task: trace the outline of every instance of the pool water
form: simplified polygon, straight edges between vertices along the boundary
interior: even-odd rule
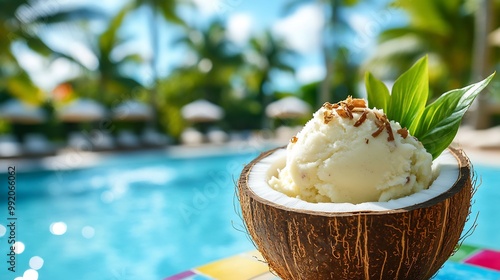
[[[242,222],[235,209],[235,182],[244,165],[256,156],[258,152],[237,152],[232,154],[198,157],[176,157],[155,153],[123,155],[109,157],[96,167],[85,169],[60,172],[34,172],[17,174],[17,218],[16,239],[24,244],[24,251],[16,257],[16,273],[7,271],[7,233],[0,237],[0,279],[10,279],[36,272],[30,269],[30,260],[38,268],[38,279],[142,279],[160,279],[183,270],[254,248],[246,235],[238,230],[242,228]],[[0,210],[0,224],[5,225],[7,208],[3,206]],[[1,176],[3,181],[7,181],[6,176]]]
[[[208,156],[179,156],[161,152],[138,153],[108,156],[95,167],[68,171],[17,172],[16,239],[24,244],[24,250],[17,256],[15,274],[7,270],[7,235],[5,231],[7,212],[6,206],[0,209],[0,279],[13,279],[25,275],[24,279],[84,279],[156,280],[222,258],[253,249],[253,245],[242,231],[242,222],[237,212],[238,207],[235,195],[235,183],[244,165],[257,155],[257,150],[217,154]],[[475,195],[472,217],[465,228],[471,227],[478,211],[477,226],[473,234],[466,239],[465,243],[500,250],[500,224],[497,217],[500,212],[500,168],[484,166],[474,166],[482,183]],[[6,192],[1,192],[0,201],[6,201]],[[0,179],[6,182],[6,174],[1,174]]]
[[[500,250],[500,169],[500,165],[496,166],[487,166],[475,164],[474,167],[477,189],[473,197],[473,201],[472,210],[468,221],[465,226],[465,230],[475,227],[472,234],[464,240],[464,243],[481,247]]]

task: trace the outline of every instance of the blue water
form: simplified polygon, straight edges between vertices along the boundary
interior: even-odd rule
[[[472,211],[469,217],[469,221],[466,223],[465,230],[470,229],[475,223],[475,228],[470,236],[465,239],[465,243],[472,245],[500,250],[500,166],[483,166],[475,164],[474,166],[477,189],[473,197]]]
[[[155,153],[112,156],[93,168],[61,172],[34,172],[17,174],[16,239],[24,243],[26,249],[16,257],[16,273],[8,272],[6,261],[8,233],[0,237],[0,279],[13,279],[24,274],[32,257],[39,256],[43,261],[43,266],[38,271],[38,279],[58,280],[101,279],[153,279],[157,280],[192,267],[254,248],[244,234],[240,232],[242,223],[234,208],[235,183],[244,165],[256,156],[256,152],[237,153],[232,154],[200,157],[176,157]],[[6,206],[3,202],[0,211],[0,224],[6,225]],[[6,176],[2,173],[1,182],[7,182]],[[1,201],[5,201],[5,194],[1,193]]]
[[[235,183],[243,166],[257,155],[258,151],[250,151],[199,157],[175,156],[163,153],[149,153],[108,156],[98,166],[79,170],[52,172],[48,171],[24,172],[18,168],[17,180],[16,221],[16,239],[25,245],[24,251],[16,256],[16,273],[7,271],[8,233],[2,232],[6,224],[7,210],[5,204],[5,191],[1,191],[0,229],[0,279],[14,279],[25,274],[32,264],[37,270],[38,279],[84,279],[157,280],[184,270],[215,260],[252,249],[252,245],[245,235],[238,230],[242,228],[242,222],[235,209]],[[475,232],[464,243],[500,250],[500,224],[497,217],[500,212],[500,169],[486,166],[475,166],[477,177],[481,179],[481,185],[477,190],[471,218],[466,227],[470,227],[478,212]],[[2,184],[7,181],[5,174],[0,174]]]

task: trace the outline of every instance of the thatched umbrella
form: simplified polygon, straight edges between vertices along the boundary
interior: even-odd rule
[[[46,112],[42,108],[28,104],[16,99],[12,99],[0,105],[0,118],[8,121],[12,123],[25,124],[36,124],[43,123],[47,117]]]
[[[93,100],[89,99],[85,99],[81,98],[83,99],[78,99],[65,106],[58,111],[58,116],[61,121],[75,123],[96,121],[104,119],[107,115],[107,112],[103,105]]]
[[[290,96],[271,103],[266,107],[266,115],[271,118],[290,119],[303,117],[309,115],[311,111],[310,105],[304,101],[296,97]]]
[[[202,99],[200,99],[186,105],[181,109],[181,113],[184,119],[191,122],[195,123],[210,122],[218,121],[224,117],[224,113],[223,109],[219,106]]]
[[[144,103],[137,101],[128,100],[116,106],[112,110],[113,119],[117,120],[130,121],[144,121],[152,119],[153,113],[152,108],[148,105]]]

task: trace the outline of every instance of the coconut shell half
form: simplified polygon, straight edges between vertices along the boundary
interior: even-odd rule
[[[459,176],[450,182],[450,188],[424,202],[402,208],[373,211],[329,212],[294,209],[267,199],[256,194],[249,185],[249,176],[258,163],[276,151],[272,150],[262,154],[245,167],[238,182],[239,197],[245,224],[252,239],[272,270],[283,279],[428,279],[434,275],[454,251],[458,243],[469,212],[472,193],[471,164],[463,151],[451,148],[447,151],[455,158]]]

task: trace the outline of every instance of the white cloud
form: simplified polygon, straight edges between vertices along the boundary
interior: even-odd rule
[[[50,62],[39,55],[30,50],[24,46],[16,45],[16,49],[15,54],[19,63],[30,75],[34,83],[46,90],[50,90],[62,81],[73,78],[79,74],[79,67],[75,64],[63,58],[59,58],[51,62]]]
[[[323,66],[321,65],[312,65],[308,66],[301,67],[296,71],[296,75],[297,81],[301,84],[305,84],[317,81],[323,79],[325,74],[325,70]]]
[[[71,56],[77,60],[88,69],[91,70],[96,70],[99,64],[98,60],[92,52],[86,46],[81,43],[75,42],[69,42],[67,51]]]
[[[49,90],[53,88],[60,83],[78,76],[80,72],[80,68],[75,64],[63,58],[59,58],[49,64],[51,65],[47,68],[41,69],[37,69],[31,72],[32,77],[34,82],[44,89]]]
[[[272,29],[274,33],[284,38],[288,43],[290,47],[301,53],[305,53],[305,54],[318,51],[321,45],[321,33],[324,23],[324,16],[320,6],[313,4],[305,5],[299,8],[291,15],[277,22]]]
[[[40,35],[52,49],[68,55],[80,63],[89,70],[96,70],[98,66],[98,59],[85,42],[88,42],[88,35],[85,34],[72,25],[60,25],[55,28],[48,30]]]
[[[206,17],[215,15],[222,16],[226,16],[231,13],[239,9],[244,0],[193,0],[193,2],[196,6],[201,15]]]
[[[253,19],[250,14],[242,13],[232,14],[228,19],[227,26],[227,35],[230,40],[239,45],[244,45],[248,40],[252,33]]]
[[[367,49],[374,44],[379,33],[382,27],[380,23],[376,20],[366,15],[354,14],[351,16],[349,16],[348,20],[349,24],[354,31],[356,36],[352,36],[353,43],[351,43],[351,48],[356,51]]]
[[[216,13],[221,11],[222,5],[222,0],[193,0],[194,3],[197,7],[200,13],[204,16],[210,16],[215,14]]]
[[[349,16],[347,20],[350,26],[354,29],[355,33],[359,34],[360,33],[364,33],[366,30],[367,26],[370,22],[370,18],[366,15],[358,14],[353,14]]]

